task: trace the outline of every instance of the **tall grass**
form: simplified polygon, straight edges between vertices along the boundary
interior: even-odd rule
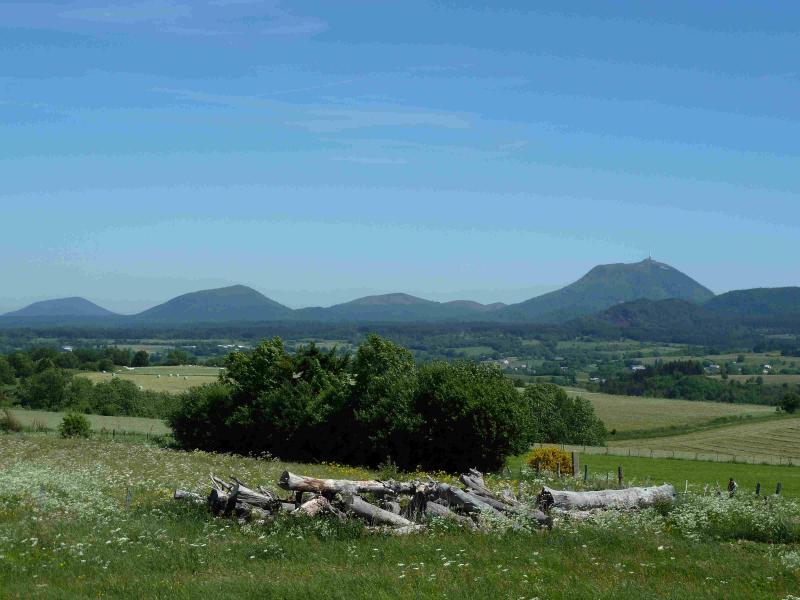
[[[370,534],[359,523],[340,524],[336,519],[307,520],[284,517],[266,525],[242,524],[213,517],[205,507],[178,503],[170,498],[175,487],[207,492],[207,473],[236,474],[249,483],[272,486],[284,468],[322,477],[365,478],[375,473],[339,465],[300,465],[199,452],[177,452],[151,446],[96,440],[63,440],[54,436],[0,434],[0,454],[5,462],[0,472],[0,598],[310,598],[352,599],[427,598],[624,598],[785,598],[800,587],[800,566],[796,544],[731,543],[756,505],[744,502],[729,524],[683,526],[682,520],[702,523],[729,499],[704,498],[667,510],[646,511],[581,522],[559,521],[553,531],[533,531],[494,527],[479,533],[437,523],[427,534],[403,537]],[[529,500],[546,480],[522,482],[522,496]],[[518,482],[487,476],[490,486],[511,485],[519,492]],[[787,500],[779,505],[790,518],[798,518],[795,505]]]

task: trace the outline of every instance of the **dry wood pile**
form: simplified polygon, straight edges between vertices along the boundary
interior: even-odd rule
[[[398,535],[422,531],[429,516],[447,519],[475,529],[482,517],[509,518],[522,517],[543,527],[552,527],[552,518],[545,512],[552,508],[578,511],[590,508],[630,508],[648,505],[675,497],[671,485],[658,488],[635,488],[597,492],[566,492],[545,488],[538,498],[538,507],[523,503],[507,488],[501,494],[487,488],[482,474],[474,469],[460,477],[461,487],[429,479],[400,482],[396,481],[320,479],[284,472],[278,482],[278,487],[291,493],[291,498],[283,498],[263,487],[252,489],[233,476],[229,482],[211,474],[212,489],[207,498],[191,492],[176,490],[175,499],[207,504],[216,515],[238,518],[241,522],[268,521],[281,512],[312,517],[329,514],[343,520],[353,517],[360,519],[372,528],[390,531]]]

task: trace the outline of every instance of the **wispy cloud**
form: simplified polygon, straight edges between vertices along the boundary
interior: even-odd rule
[[[407,164],[408,160],[400,158],[374,157],[344,156],[331,157],[331,160],[343,162],[348,162],[367,165],[396,165]]]
[[[529,144],[529,140],[517,140],[509,143],[501,144],[499,147],[500,150],[514,150],[523,148]]]
[[[161,23],[172,22],[190,17],[192,13],[191,5],[177,3],[170,0],[151,0],[122,4],[110,4],[102,6],[93,6],[68,10],[59,13],[63,18],[88,21],[125,24],[146,23]]]
[[[261,29],[260,32],[265,35],[283,35],[287,36],[298,35],[311,35],[323,32],[327,29],[327,23],[314,18],[308,18],[285,22],[279,22],[274,25]]]
[[[371,105],[360,108],[325,108],[317,104],[297,104],[272,100],[266,97],[272,94],[246,95],[219,94],[185,89],[157,88],[152,91],[170,94],[181,99],[233,108],[260,109],[267,110],[274,114],[283,112],[287,117],[286,124],[300,127],[315,133],[332,133],[365,128],[388,127],[431,127],[451,129],[467,129],[472,125],[465,117],[455,113],[441,112],[411,107],[383,107],[379,110]]]
[[[471,125],[468,121],[457,114],[410,109],[374,110],[366,109],[316,109],[308,111],[312,118],[294,123],[311,131],[321,133],[326,133],[355,129],[374,127],[397,126],[422,126],[453,129],[465,129]]]
[[[58,14],[63,20],[120,25],[172,25],[168,28],[160,28],[161,32],[182,35],[212,36],[227,35],[301,36],[313,35],[328,29],[328,23],[314,16],[295,14],[276,0],[214,0],[205,2],[182,0],[114,0],[105,4],[101,0],[73,2]]]

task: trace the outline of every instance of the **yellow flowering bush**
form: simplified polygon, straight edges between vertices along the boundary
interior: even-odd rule
[[[561,475],[572,475],[573,473],[571,454],[556,447],[544,447],[531,450],[525,457],[525,462],[530,468],[544,471],[557,472],[559,465]]]

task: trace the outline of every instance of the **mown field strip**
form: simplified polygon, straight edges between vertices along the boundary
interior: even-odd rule
[[[761,375],[764,385],[781,385],[785,384],[794,385],[800,385],[800,374],[776,374],[772,375]],[[758,376],[759,375],[729,375],[727,379],[744,383]],[[721,380],[721,375],[714,375],[710,377],[713,379]]]
[[[115,431],[119,433],[134,433],[156,435],[162,435],[171,433],[171,429],[161,420],[135,417],[115,416],[107,416],[87,414],[86,417],[89,421],[94,431]],[[55,431],[61,422],[65,413],[34,410],[10,409],[11,414],[25,427],[35,428],[40,426]]]
[[[146,390],[173,393],[180,393],[192,387],[214,382],[218,380],[219,369],[212,367],[190,366],[176,366],[172,367],[149,367],[137,368],[133,371],[121,370],[114,373],[82,372],[77,375],[86,378],[96,383],[109,381],[113,378],[118,378],[129,381]]]
[[[754,416],[765,416],[775,413],[774,407],[767,406],[694,401],[614,395],[592,392],[577,388],[566,388],[568,393],[584,397],[592,403],[597,414],[609,430],[615,429],[619,432],[634,431],[661,428],[700,425],[721,417]]]
[[[618,441],[607,447],[593,447],[562,445],[566,450],[615,456],[671,458],[725,462],[738,462],[755,464],[800,465],[800,418],[791,418],[721,427],[706,431],[673,436]]]

